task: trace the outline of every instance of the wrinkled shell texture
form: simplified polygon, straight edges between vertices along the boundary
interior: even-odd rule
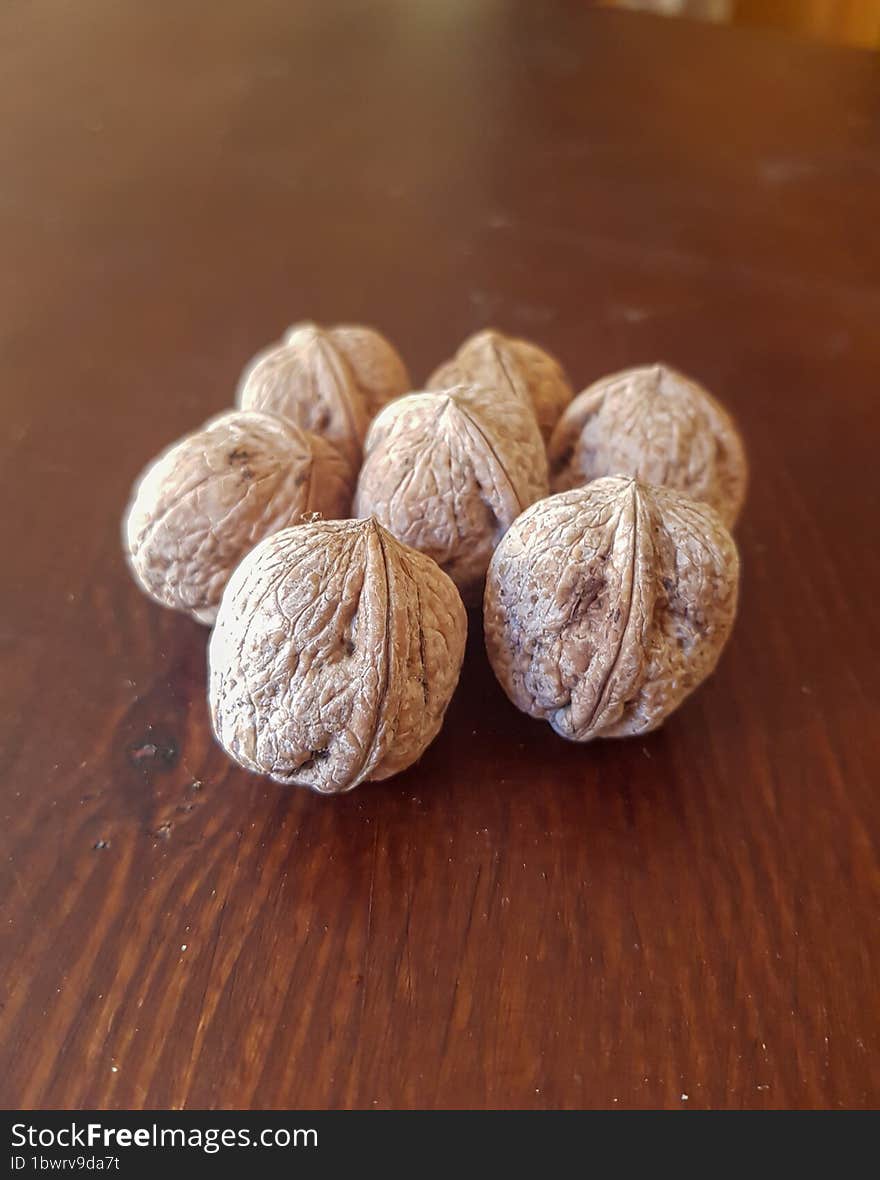
[[[282,342],[256,357],[244,373],[239,386],[238,402],[242,407],[277,413],[304,429],[323,436],[356,461],[360,455],[360,450],[369,422],[388,401],[405,393],[411,387],[406,367],[390,343],[375,330],[359,326],[341,326],[325,329],[308,322],[291,327]]]
[[[511,701],[530,716],[546,719],[560,736],[577,741],[644,733],[657,727],[714,668],[733,624],[736,607],[739,563],[735,544],[713,510],[671,489],[645,486],[627,478],[603,478],[583,488],[552,496],[534,505],[516,521],[496,551],[487,578],[484,609],[485,643],[494,672]]]
[[[734,523],[745,499],[748,466],[742,441],[731,416],[701,386],[664,365],[631,369],[602,379],[580,394],[564,413],[553,434],[548,450],[552,491],[563,491],[606,475],[625,474],[648,483],[670,486],[714,507],[728,527]]]
[[[550,354],[531,342],[508,337],[492,329],[477,333],[464,342],[454,357],[436,369],[427,380],[427,389],[446,389],[461,383],[480,385],[490,389],[508,388],[532,405],[543,439],[547,442],[560,417],[572,399],[573,391],[562,367]]]
[[[306,786],[322,793],[346,792],[364,781],[387,778],[413,764],[436,735],[459,677],[466,637],[467,617],[455,587],[433,562],[397,541],[374,521],[319,521],[292,528],[268,538],[246,558],[230,580],[210,642],[210,705],[215,734],[228,753],[243,766],[285,784]]]
[[[464,385],[441,393],[416,393],[391,403],[375,420],[369,432],[355,500],[355,516],[374,516],[396,537],[433,558],[452,579],[468,604],[478,603],[491,554],[508,527],[526,506],[548,493],[546,455],[532,409],[507,393]]]
[[[354,476],[350,464],[329,444],[272,415],[234,410],[219,416],[169,448],[144,473],[136,485],[125,523],[124,542],[130,567],[142,588],[160,604],[190,613],[201,622],[212,623],[225,585],[236,564],[260,539],[316,511],[331,517],[349,515]]]

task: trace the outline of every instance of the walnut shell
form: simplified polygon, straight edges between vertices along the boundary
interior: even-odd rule
[[[671,489],[645,485],[627,477],[612,477],[552,496],[534,505],[515,522],[496,551],[488,573],[484,605],[485,646],[497,678],[513,703],[531,716],[546,719],[560,736],[576,741],[644,733],[657,727],[714,668],[730,632],[736,609],[739,562],[735,544],[713,509]]]
[[[577,396],[566,410],[553,433],[548,450],[552,491],[559,492],[607,475],[627,474],[645,482],[670,486],[714,507],[728,527],[734,523],[744,501],[747,481],[747,464],[742,440],[730,415],[703,387],[667,366],[660,364],[627,370],[601,379]]]
[[[274,412],[333,443],[354,461],[359,461],[361,445],[371,418],[389,401],[411,388],[405,365],[391,344],[378,332],[368,327],[344,325],[326,329],[311,323],[300,323],[287,330],[283,341],[257,356],[245,370],[239,385],[237,401],[244,408]]]
[[[430,559],[399,543],[374,520],[360,521],[316,521],[282,531],[266,539],[247,556],[231,578],[224,596],[209,648],[211,717],[218,741],[240,765],[281,782],[331,794],[350,790],[363,781],[385,779],[414,763],[437,734],[460,673],[468,620],[455,586]]]
[[[461,383],[481,385],[491,389],[506,387],[532,404],[544,442],[548,441],[557,422],[573,396],[572,388],[561,365],[548,352],[528,341],[509,337],[496,330],[488,329],[472,335],[462,344],[454,357],[437,368],[427,380],[426,389],[445,389]]]
[[[355,498],[354,513],[361,518],[372,515],[401,540],[433,558],[455,582],[467,604],[478,603],[490,555],[508,527],[526,506],[548,493],[546,456],[532,409],[511,395],[476,387],[460,386],[441,393],[413,393],[390,404],[376,417],[369,432]]]
[[[330,444],[275,416],[251,411],[232,411],[219,415],[166,450],[145,471],[136,483],[124,523],[124,545],[131,570],[143,590],[160,604],[189,613],[202,623],[213,623],[226,581],[239,560],[264,536],[297,522],[303,515],[318,512],[333,517],[348,515],[354,481],[352,467]]]

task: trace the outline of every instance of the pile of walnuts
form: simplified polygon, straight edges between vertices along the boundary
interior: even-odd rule
[[[737,600],[738,554],[729,532],[744,500],[747,470],[742,441],[730,416],[701,386],[663,365],[631,369],[602,379],[576,397],[556,359],[534,344],[489,330],[474,335],[415,392],[396,349],[375,330],[354,325],[327,329],[300,323],[246,368],[237,393],[238,409],[220,414],[161,454],[139,478],[125,517],[124,540],[129,566],[142,589],[158,602],[213,626],[209,647],[211,718],[218,742],[242,767],[331,795],[411,766],[437,734],[460,674],[467,630],[466,606],[483,605],[485,645],[494,673],[514,705],[573,741],[643,733],[657,727],[714,668],[732,627]]]

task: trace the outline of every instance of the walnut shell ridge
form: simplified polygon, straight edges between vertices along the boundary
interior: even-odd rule
[[[532,506],[516,521],[495,552],[488,573],[484,604],[484,627],[487,652],[496,677],[512,702],[525,713],[548,721],[560,736],[577,741],[645,733],[655,728],[712,672],[731,630],[737,603],[739,559],[730,534],[712,509],[672,489],[644,485],[627,477],[610,477],[549,497]]]
[[[375,329],[350,324],[326,328],[307,322],[291,326],[281,342],[258,355],[245,369],[238,388],[237,401],[242,408],[275,412],[306,430],[326,438],[354,461],[359,461],[361,446],[370,421],[387,402],[405,393],[411,387],[406,367],[392,345]]]
[[[214,732],[221,745],[242,766],[286,784],[304,786],[328,795],[351,790],[363,781],[387,778],[415,762],[438,732],[459,677],[466,640],[467,616],[454,585],[430,559],[397,541],[375,521],[312,521],[272,535],[255,548],[235,571],[226,590],[209,646],[209,699]]]
[[[187,612],[205,624],[213,623],[227,579],[242,557],[262,538],[315,512],[332,517],[348,516],[354,481],[353,467],[332,445],[275,416],[251,411],[232,411],[219,415],[163,452],[145,471],[136,483],[124,522],[124,546],[130,567],[142,590],[162,605]]]
[[[412,394],[391,403],[375,418],[368,435],[355,498],[354,515],[361,517],[373,516],[399,539],[431,557],[451,577],[468,605],[478,603],[491,554],[506,530],[524,508],[547,493],[547,461],[532,408],[510,394],[473,386],[460,386],[441,392]]]
[[[548,448],[552,490],[557,493],[607,475],[627,474],[647,483],[667,485],[711,505],[729,527],[735,522],[746,496],[747,464],[743,443],[732,417],[703,387],[667,366],[659,364],[627,370],[601,379],[577,396],[562,416],[553,433]]]
[[[553,356],[535,344],[525,340],[509,337],[496,330],[487,329],[470,336],[460,347],[454,357],[437,368],[427,380],[426,389],[445,389],[458,384],[477,384],[491,389],[506,388],[532,405],[544,442],[548,442],[556,423],[573,397],[572,387],[561,365]]]

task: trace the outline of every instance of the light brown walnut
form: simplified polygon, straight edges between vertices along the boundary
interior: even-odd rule
[[[501,686],[516,706],[533,717],[546,719],[560,736],[577,741],[644,733],[655,728],[712,672],[732,628],[737,602],[739,559],[731,536],[713,509],[671,489],[645,485],[626,477],[610,477],[552,496],[532,506],[514,523],[495,553],[488,573],[484,604],[485,641],[490,661]]]
[[[275,416],[251,411],[232,411],[220,415],[170,447],[149,466],[136,483],[124,523],[124,545],[130,568],[143,590],[160,604],[184,611],[206,624],[213,622],[225,584],[237,563],[260,539],[315,512],[334,518],[349,515],[354,480],[352,465],[330,444]]]
[[[747,464],[743,443],[731,416],[703,387],[667,366],[660,364],[627,370],[601,379],[579,395],[565,411],[553,433],[548,450],[552,491],[562,491],[605,475],[627,474],[645,482],[670,486],[711,505],[729,527],[735,522],[744,501],[747,482]]]
[[[430,559],[398,542],[374,520],[309,522],[270,536],[247,556],[229,582],[210,642],[210,706],[214,730],[220,744],[242,766],[286,784],[305,786],[327,795],[347,791],[367,780],[385,779],[414,763],[437,734],[460,674],[467,629],[466,613],[454,585]]]
[[[511,394],[479,387],[461,386],[439,393],[415,393],[391,403],[374,421],[368,435],[354,505],[355,516],[374,516],[401,540],[433,558],[454,581],[468,605],[478,603],[490,556],[507,528],[526,506],[548,493],[546,456],[532,408]]]
[[[379,332],[367,327],[343,325],[326,329],[312,323],[299,323],[288,330],[282,341],[255,357],[242,375],[236,399],[243,408],[274,412],[333,443],[353,461],[359,461],[361,445],[371,419],[389,401],[405,393],[411,387],[405,365],[391,344]]]
[[[562,367],[556,359],[540,347],[528,341],[509,337],[496,330],[487,329],[469,337],[461,346],[454,357],[437,368],[427,380],[426,389],[445,389],[461,383],[481,385],[491,389],[508,389],[531,404],[536,415],[542,436],[546,443],[563,412],[572,399],[573,391]]]

